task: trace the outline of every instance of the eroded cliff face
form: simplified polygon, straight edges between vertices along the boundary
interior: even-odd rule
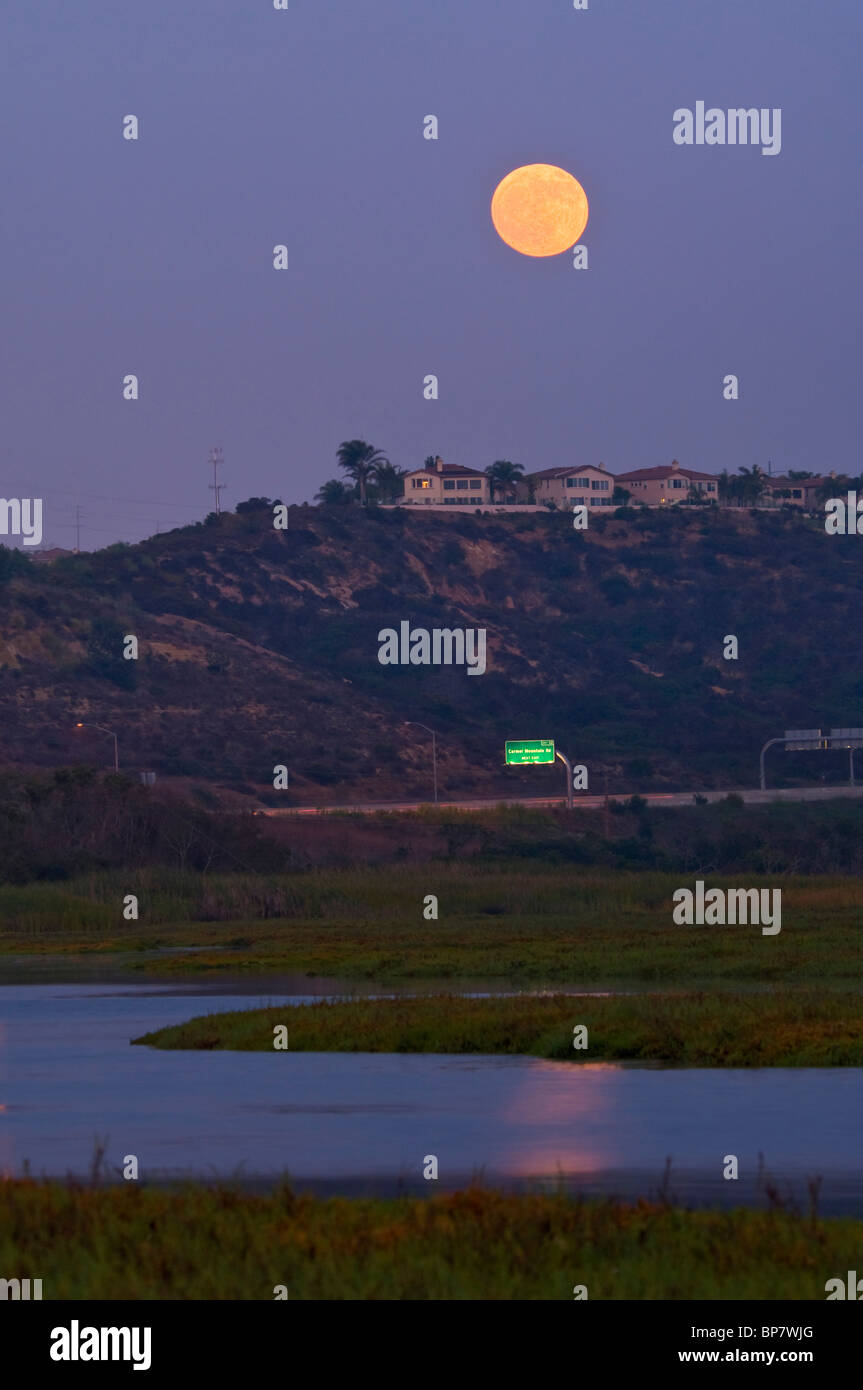
[[[586,532],[574,532],[568,513],[412,515],[407,509],[291,508],[289,529],[275,532],[268,513],[224,515],[220,524],[184,528],[142,543],[39,564],[7,577],[0,588],[0,756],[15,767],[107,762],[112,750],[76,722],[101,723],[121,733],[121,766],[211,786],[217,795],[262,799],[271,789],[277,764],[290,768],[288,801],[386,800],[425,794],[429,771],[427,737],[404,721],[419,721],[436,729],[441,788],[448,796],[552,791],[542,769],[504,769],[502,749],[507,738],[554,738],[569,756],[619,786],[753,785],[760,743],[787,728],[863,724],[863,651],[852,633],[863,587],[863,545],[794,515],[678,508],[673,515],[632,509],[591,520]],[[379,663],[379,633],[407,622],[414,628],[485,632],[485,671],[473,680],[463,665]],[[138,659],[124,660],[124,638],[137,637]],[[738,659],[724,657],[727,635],[738,637]],[[802,755],[794,780],[817,775]]]

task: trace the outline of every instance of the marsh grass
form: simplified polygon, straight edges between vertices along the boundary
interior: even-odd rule
[[[92,875],[62,887],[52,884],[0,888],[0,954],[124,954],[140,969],[165,974],[213,971],[278,971],[379,980],[472,978],[518,982],[637,982],[670,984],[804,982],[823,984],[861,979],[863,910],[858,879],[801,877],[783,880],[783,927],[778,937],[763,938],[758,927],[682,928],[672,924],[672,892],[692,880],[669,874],[586,874],[574,868],[439,863],[359,870],[316,870],[284,875],[189,875],[161,872]],[[140,921],[124,921],[121,904],[129,892],[140,898]],[[429,892],[438,897],[439,919],[425,921],[422,902]],[[206,948],[163,957],[140,954],[163,946]],[[775,886],[775,881],[751,876],[746,887]],[[737,881],[714,876],[710,886],[735,887]]]
[[[590,1299],[823,1299],[826,1279],[859,1265],[863,1223],[855,1219],[818,1219],[781,1210],[688,1211],[664,1202],[584,1202],[559,1194],[512,1195],[478,1188],[427,1198],[325,1199],[295,1194],[287,1183],[268,1196],[191,1185],[175,1192],[126,1184],[95,1189],[72,1184],[0,1181],[0,1266],[7,1275],[38,1271],[45,1300],[175,1299],[273,1300],[275,1285],[287,1285],[290,1300],[572,1300],[574,1284],[586,1284]]]
[[[166,1049],[247,1050],[274,1052],[274,1027],[285,1024],[291,1052],[340,1052],[524,1054],[578,1064],[626,1060],[696,1067],[863,1066],[863,995],[856,993],[817,994],[786,990],[743,996],[715,993],[607,997],[531,996],[480,998],[435,995],[390,999],[360,999],[209,1014],[144,1035],[133,1042]],[[573,1048],[573,1028],[580,1023],[588,1027],[589,1047],[583,1051]]]

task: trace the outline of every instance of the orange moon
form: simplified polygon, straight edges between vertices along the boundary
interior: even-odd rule
[[[557,255],[569,249],[578,241],[588,222],[588,201],[583,187],[570,173],[556,166],[545,164],[532,164],[517,168],[504,177],[495,190],[491,202],[491,217],[497,233],[507,245],[524,255],[539,257]]]

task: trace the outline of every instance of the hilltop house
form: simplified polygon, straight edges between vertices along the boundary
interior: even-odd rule
[[[660,507],[688,501],[719,502],[719,477],[683,467],[674,459],[671,464],[613,474],[603,464],[561,465],[526,474],[504,491],[492,492],[487,475],[479,470],[447,463],[437,456],[433,466],[416,469],[404,475],[404,496],[397,505],[462,505],[497,510],[530,510],[535,506],[549,505],[567,510],[578,504],[591,508],[612,508],[621,504],[614,496],[616,486],[628,493],[632,504]],[[764,492],[755,503],[735,495],[736,505],[766,507],[792,504],[810,512],[818,508],[817,493],[836,476],[790,480],[785,476],[765,476]]]
[[[601,463],[597,465],[560,466],[547,469],[528,475],[519,486],[527,488],[533,495],[537,504],[553,502],[559,507],[569,507],[576,505],[611,507],[616,478]]]
[[[490,501],[489,482],[485,474],[480,471],[453,464],[445,464],[441,458],[436,457],[433,469],[424,468],[410,471],[404,477],[404,504],[435,505],[449,504],[476,505],[486,504]]]
[[[820,476],[797,480],[792,480],[783,475],[768,475],[765,479],[765,500],[769,499],[779,506],[792,505],[810,511],[818,509],[817,493],[819,489],[836,478],[833,470],[828,477]],[[841,488],[841,481],[837,480],[837,488]]]
[[[673,459],[672,464],[637,470],[617,475],[616,482],[631,493],[632,502],[655,506],[678,503],[698,495],[708,501],[718,501],[718,480],[716,476],[683,468]]]

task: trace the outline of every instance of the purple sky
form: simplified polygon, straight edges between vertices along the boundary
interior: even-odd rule
[[[671,461],[712,472],[744,465],[859,471],[860,108],[858,71],[863,25],[861,0],[592,0],[585,14],[561,0],[299,0],[282,14],[267,0],[76,0],[76,4],[18,4],[0,20],[2,371],[3,462],[0,495],[46,499],[45,544],[74,545],[74,504],[83,508],[82,549],[144,536],[205,514],[210,447],[224,447],[225,506],[262,492],[300,503],[337,471],[333,454],[343,438],[364,437],[406,468],[432,453],[477,468],[505,456],[533,469],[601,460],[614,472]],[[494,186],[512,167],[533,161],[560,164],[582,181],[590,200],[589,271],[575,272],[568,254],[542,261],[518,256],[497,239],[487,211]],[[765,158],[758,148],[678,148],[672,141],[672,111],[700,100],[719,107],[782,107],[782,154]],[[142,399],[124,403],[120,386],[127,371],[140,375]],[[133,112],[142,122],[137,144],[122,140],[122,117]],[[739,374],[741,400],[722,400],[724,373]],[[440,376],[440,401],[422,400],[424,374]],[[272,246],[289,245],[290,270],[272,270]],[[440,140],[422,140],[422,118],[438,115]]]

